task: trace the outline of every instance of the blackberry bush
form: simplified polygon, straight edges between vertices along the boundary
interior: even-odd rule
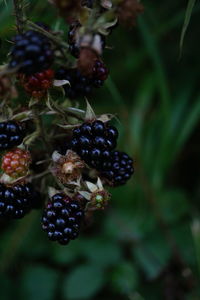
[[[63,245],[67,244],[72,240],[76,239],[79,235],[81,223],[84,216],[84,212],[80,205],[78,201],[74,200],[63,194],[59,193],[54,195],[44,211],[42,219],[42,226],[43,230],[47,232],[48,238],[52,241],[56,241]]]
[[[0,122],[0,151],[10,149],[21,144],[25,136],[25,130],[23,124],[13,121],[10,121],[6,122]]]
[[[65,0],[53,0],[48,2],[54,5],[69,26],[68,38],[66,42],[66,34],[59,28],[53,31],[41,21],[33,23],[25,12],[26,8],[21,0],[13,0],[14,12],[16,19],[16,34],[12,40],[12,45],[5,65],[0,66],[0,96],[1,100],[0,109],[1,113],[0,132],[1,167],[0,182],[0,216],[7,218],[21,218],[33,208],[41,208],[42,204],[40,196],[43,191],[44,207],[42,222],[42,227],[50,240],[65,245],[70,241],[78,237],[81,227],[81,223],[88,224],[95,210],[105,210],[110,200],[110,194],[105,188],[106,184],[114,187],[125,183],[134,172],[132,159],[126,154],[117,150],[118,130],[108,122],[113,118],[111,114],[96,116],[88,100],[86,110],[81,109],[82,103],[78,103],[79,98],[89,97],[92,92],[103,85],[109,74],[108,69],[103,60],[103,55],[106,50],[106,39],[118,23],[118,19],[123,20],[125,15],[131,20],[131,15],[135,17],[141,8],[137,1],[131,9],[127,9],[132,1],[126,0],[121,1]],[[26,93],[21,92],[23,87]],[[37,185],[38,192],[34,191]],[[14,86],[17,81],[18,85]]]
[[[16,35],[13,39],[13,46],[10,52],[10,57],[9,68],[15,69],[20,73],[24,74],[29,75],[46,70],[50,67],[52,63],[54,58],[54,54],[52,48],[50,40],[40,33],[33,30],[27,30],[24,34]]]

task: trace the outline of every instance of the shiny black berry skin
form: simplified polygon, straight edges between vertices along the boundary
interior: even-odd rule
[[[25,136],[25,131],[21,123],[20,123],[13,121],[10,121],[6,122],[0,122],[0,151],[10,149],[21,144]]]
[[[94,88],[99,88],[102,86],[108,75],[108,71],[104,64],[100,66],[99,65],[99,61],[97,61],[97,66],[96,63],[93,71],[93,75],[89,77],[87,76],[82,75],[80,71],[76,68],[68,69],[61,68],[56,72],[55,77],[56,79],[61,80],[68,80],[70,84],[67,84],[63,86],[66,96],[72,99],[80,98],[88,95],[92,93]]]
[[[67,84],[63,86],[66,96],[70,98],[71,99],[75,99],[77,98],[86,96],[92,92],[93,88],[93,81],[85,76],[82,75],[78,69],[64,69],[62,68],[57,71],[55,75],[55,78],[61,80],[68,80],[70,84],[71,85]]]
[[[14,44],[12,48],[10,53],[10,57],[9,68],[15,69],[16,67],[17,72],[29,75],[48,69],[51,65],[53,61],[54,55],[51,43],[47,37],[40,33],[32,30],[28,30],[24,34],[16,35],[13,39]]]
[[[3,184],[0,184],[0,217],[11,219],[20,219],[24,217],[32,208],[35,208],[35,204],[37,201],[36,197],[38,196],[33,189],[32,185],[29,184],[17,185],[9,187]]]
[[[107,179],[109,184],[112,186],[117,186],[125,184],[131,177],[133,175],[134,171],[133,165],[133,161],[126,153],[118,151],[113,151],[110,156],[110,160],[104,163],[102,167],[103,169],[101,173],[102,176]]]
[[[54,195],[44,211],[42,219],[42,226],[43,230],[47,233],[49,240],[56,241],[62,245],[66,245],[72,240],[76,239],[78,236],[80,231],[80,227],[84,217],[84,212],[80,205],[78,201],[72,199],[61,193],[57,193],[59,194]]]
[[[117,129],[113,126],[111,126],[107,123],[103,123],[102,121],[96,120],[95,121],[81,124],[83,125],[74,129],[70,147],[73,151],[77,152],[84,161],[90,166],[101,171],[103,162],[109,161],[112,150],[114,150],[117,144],[118,133]]]

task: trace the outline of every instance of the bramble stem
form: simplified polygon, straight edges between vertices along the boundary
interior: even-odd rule
[[[16,25],[18,33],[23,33],[23,31],[25,23],[26,17],[25,19],[24,9],[24,5],[23,0],[13,0],[14,10],[15,15],[16,19]]]

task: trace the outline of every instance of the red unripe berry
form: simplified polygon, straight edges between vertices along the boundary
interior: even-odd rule
[[[30,76],[26,76],[24,75],[20,76],[20,81],[21,83],[24,87],[25,91],[33,97],[37,98],[41,98],[46,96],[47,92],[48,89],[52,87],[54,75],[54,71],[50,69],[44,71]]]
[[[19,148],[16,148],[8,152],[3,156],[2,161],[2,165],[1,167],[4,172],[11,177],[16,178],[24,176],[28,173],[29,167],[31,161],[31,157],[30,152]]]

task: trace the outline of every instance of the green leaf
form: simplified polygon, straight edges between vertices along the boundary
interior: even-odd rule
[[[8,278],[4,275],[6,274],[2,274],[0,277],[1,287],[1,299],[5,300],[9,300],[12,299],[13,286],[13,282]]]
[[[58,263],[63,264],[70,264],[72,263],[80,256],[79,246],[78,247],[79,244],[75,242],[76,243],[70,243],[67,247],[67,248],[60,245],[55,245],[53,246],[52,259]]]
[[[137,262],[141,268],[145,273],[147,278],[150,279],[155,279],[163,270],[166,266],[171,256],[171,250],[164,236],[158,232],[154,231],[150,238],[146,240],[145,240],[139,245],[133,248],[133,254]]]
[[[173,190],[171,191],[163,191],[162,195],[159,198],[159,202],[158,200],[157,204],[159,207],[161,214],[166,222],[171,223],[173,223],[177,221],[182,217],[188,213],[189,209],[189,204],[184,193],[178,190]]]
[[[184,23],[182,29],[180,41],[180,57],[182,53],[183,44],[185,36],[187,29],[188,28],[192,13],[194,6],[196,2],[196,0],[189,0],[188,3],[186,11]]]
[[[67,275],[64,281],[64,286],[63,291],[64,295],[64,299],[68,300],[72,300],[76,299],[79,300],[86,299],[90,299],[94,297],[96,293],[100,290],[104,283],[104,276],[102,269],[94,265],[83,265],[76,268],[75,267],[69,275]]]
[[[122,262],[124,263],[120,263],[120,265],[117,265],[112,274],[112,278],[111,278],[113,289],[121,293],[129,294],[130,293],[134,291],[137,287],[139,280],[139,276],[138,272],[136,268],[132,263],[128,262]]]
[[[22,299],[37,300],[39,296],[39,300],[49,300],[54,299],[54,295],[56,287],[58,276],[59,275],[57,271],[52,270],[52,269],[40,266],[34,266],[36,267],[31,267],[27,269],[26,270],[22,277],[21,283],[21,287]]]
[[[82,249],[83,249],[83,253],[88,259],[92,264],[98,265],[102,267],[106,266],[104,267],[110,266],[117,263],[117,262],[121,260],[122,256],[120,245],[113,241],[102,240],[96,239],[86,239],[84,243]]]

